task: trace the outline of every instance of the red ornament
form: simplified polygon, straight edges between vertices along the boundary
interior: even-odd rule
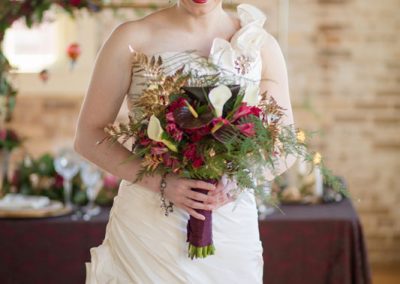
[[[81,53],[81,49],[79,44],[77,43],[72,43],[68,46],[67,51],[68,57],[70,58],[71,62],[71,67],[73,67],[77,59]]]

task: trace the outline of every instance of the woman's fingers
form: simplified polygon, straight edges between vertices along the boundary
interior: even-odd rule
[[[224,185],[221,181],[222,180],[220,180],[217,185],[215,189],[216,190],[213,190],[208,192],[208,195],[213,196],[217,195],[224,191],[225,186]]]
[[[183,209],[187,211],[190,215],[197,219],[201,220],[205,220],[205,216],[197,212],[193,209],[189,207],[185,206],[182,206]]]
[[[210,197],[206,194],[194,191],[190,189],[187,192],[186,196],[191,199],[198,201],[201,201],[205,203],[209,203]]]
[[[192,180],[188,179],[187,182],[187,183],[190,188],[195,188],[207,190],[215,190],[216,188],[216,186],[210,183],[204,181],[198,180]]]
[[[214,208],[215,207],[211,204],[208,204],[200,202],[195,201],[189,198],[188,197],[184,203],[184,205],[193,209],[209,210],[213,210]]]

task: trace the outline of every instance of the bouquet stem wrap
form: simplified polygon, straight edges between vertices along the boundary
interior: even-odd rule
[[[210,255],[214,255],[215,249],[212,238],[212,211],[206,210],[196,209],[196,212],[203,215],[206,219],[203,221],[190,216],[187,226],[187,242],[189,242],[188,251],[188,255],[191,259],[196,258],[204,258]],[[208,191],[203,189],[193,188],[194,191],[207,194]],[[218,181],[216,180],[207,180],[205,181],[216,185]]]

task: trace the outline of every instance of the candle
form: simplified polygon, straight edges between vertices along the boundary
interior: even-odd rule
[[[320,168],[317,166],[316,165],[314,169],[315,181],[315,192],[316,196],[321,197],[322,197],[323,193],[323,176],[322,176]]]
[[[300,175],[305,176],[307,173],[307,164],[305,160],[303,159],[298,159],[298,170],[299,174],[302,174]]]

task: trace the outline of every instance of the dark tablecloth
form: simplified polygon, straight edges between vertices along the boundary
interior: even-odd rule
[[[371,276],[363,234],[359,219],[350,201],[346,199],[340,203],[315,205],[287,205],[281,207],[283,213],[277,211],[264,221],[260,222],[260,236],[263,242],[264,254],[264,283],[273,284],[280,284],[293,283],[300,284],[304,283],[311,284],[364,284],[371,283]]]
[[[370,283],[370,274],[362,232],[358,218],[350,202],[346,200],[338,204],[305,206],[295,205],[280,206],[284,214],[278,211],[271,215],[265,220],[260,222],[260,233],[264,249],[264,283],[294,284],[355,283]],[[84,263],[89,260],[89,249],[100,244],[104,238],[105,228],[109,214],[108,209],[103,209],[101,214],[89,222],[81,221],[72,221],[69,216],[31,220],[27,219],[0,219],[0,283],[11,284],[30,283],[58,284],[69,283],[77,284],[84,283],[85,275],[85,268]]]

